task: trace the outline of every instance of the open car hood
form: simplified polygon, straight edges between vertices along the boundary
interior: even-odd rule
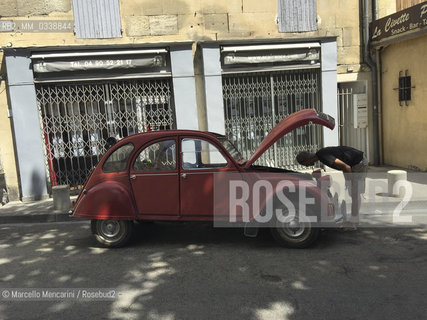
[[[261,155],[279,139],[288,133],[299,127],[306,125],[310,123],[319,124],[327,127],[331,129],[335,128],[335,119],[328,115],[323,113],[317,112],[313,109],[303,109],[292,114],[280,121],[264,139],[248,161],[244,165],[245,168],[249,168]]]

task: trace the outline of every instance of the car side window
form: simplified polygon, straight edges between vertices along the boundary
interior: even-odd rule
[[[120,147],[116,150],[110,154],[106,161],[104,163],[102,169],[105,173],[120,172],[125,171],[130,155],[135,147],[133,145],[129,143]]]
[[[228,163],[226,159],[221,153],[216,146],[204,140],[198,139],[185,138],[182,141],[181,151],[182,155],[182,169],[197,169],[220,168],[224,168],[228,166]]]
[[[143,149],[138,155],[134,163],[133,168],[136,171],[168,171],[176,169],[176,144],[175,140],[163,140],[165,141],[156,142]]]

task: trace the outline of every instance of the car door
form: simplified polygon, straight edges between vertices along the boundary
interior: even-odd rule
[[[137,154],[130,169],[130,179],[139,215],[150,216],[150,215],[175,216],[179,216],[179,179],[177,161],[177,138],[164,138],[164,139],[153,141],[143,147]]]
[[[196,220],[208,220],[212,219],[214,212],[214,199],[215,177],[222,176],[227,173],[237,171],[233,163],[219,145],[210,140],[204,138],[186,137],[180,137],[181,154],[180,161],[180,190],[181,216],[187,218],[193,218]]]

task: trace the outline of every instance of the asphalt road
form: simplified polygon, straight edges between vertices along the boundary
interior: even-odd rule
[[[0,293],[13,288],[50,288],[57,291],[76,288],[114,289],[115,299],[99,301],[95,299],[78,300],[73,297],[43,300],[0,298],[0,319],[240,319],[427,319],[427,229],[365,229],[344,232],[334,231],[325,232],[317,245],[309,249],[299,250],[278,248],[267,232],[263,232],[256,238],[245,238],[239,229],[215,229],[205,224],[150,224],[140,227],[130,246],[119,249],[100,248],[90,234],[89,223],[65,223],[0,225]]]

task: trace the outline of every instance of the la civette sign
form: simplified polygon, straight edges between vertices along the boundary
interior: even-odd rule
[[[400,34],[427,26],[427,1],[383,18],[372,22],[370,25],[370,33],[371,41],[379,41],[385,38]]]

